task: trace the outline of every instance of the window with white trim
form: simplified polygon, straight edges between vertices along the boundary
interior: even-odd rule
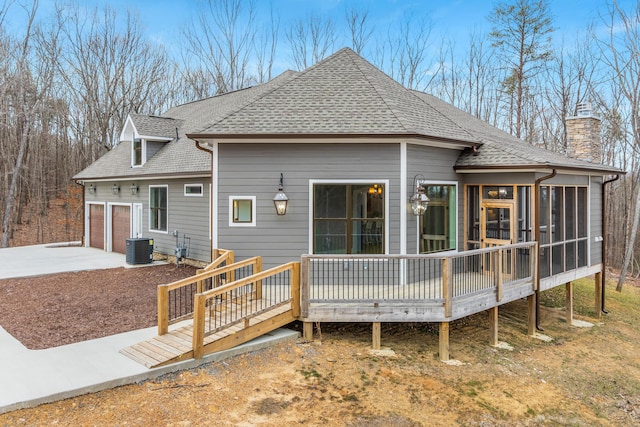
[[[184,196],[191,197],[202,197],[203,195],[203,184],[185,184],[184,187]]]
[[[457,245],[457,185],[445,183],[423,183],[422,185],[429,200],[427,211],[419,217],[419,231],[420,253],[431,253],[451,250],[455,250]]]
[[[251,227],[256,226],[256,196],[229,196],[229,227]]]
[[[318,183],[313,185],[313,254],[385,254],[385,208],[386,186],[382,183],[370,182],[372,183]]]
[[[168,232],[168,185],[157,186],[151,185],[149,188],[149,227],[150,231],[155,231]]]
[[[134,138],[132,144],[132,166],[134,167],[143,166],[143,143],[142,139],[138,138]]]

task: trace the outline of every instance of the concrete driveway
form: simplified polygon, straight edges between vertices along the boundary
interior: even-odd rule
[[[5,248],[0,249],[0,279],[34,276],[56,273],[88,270],[103,269],[127,266],[124,254],[108,252],[98,249],[79,246],[79,243],[74,242],[70,244],[50,244]]]

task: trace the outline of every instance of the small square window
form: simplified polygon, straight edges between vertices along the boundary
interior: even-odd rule
[[[256,226],[256,196],[230,196],[229,201],[229,226]]]
[[[203,195],[203,185],[201,184],[185,184],[184,187],[184,196],[198,197],[202,197]]]

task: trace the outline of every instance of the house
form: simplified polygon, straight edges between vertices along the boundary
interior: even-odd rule
[[[211,157],[207,150],[196,146],[185,134],[227,116],[231,112],[292,77],[296,73],[286,72],[269,83],[174,107],[161,116],[129,114],[120,134],[119,143],[110,151],[72,178],[84,186],[84,202],[85,210],[84,239],[85,245],[115,252],[126,253],[126,240],[130,238],[152,238],[155,252],[174,256],[176,246],[184,248],[186,258],[207,263],[211,261]]]
[[[439,355],[448,360],[449,322],[480,312],[489,311],[492,345],[497,344],[498,306],[526,298],[529,335],[539,326],[539,293],[564,284],[567,288],[567,319],[571,322],[572,280],[595,275],[597,314],[603,309],[604,236],[604,187],[624,171],[601,164],[599,153],[599,120],[585,108],[568,120],[571,157],[534,147],[428,94],[406,89],[349,49],[342,49],[315,65],[259,92],[251,101],[215,118],[201,119],[201,126],[185,136],[211,153],[211,248],[228,250],[214,264],[189,280],[159,287],[158,337],[123,352],[149,366],[158,366],[232,347],[295,320],[303,321],[305,337],[310,338],[316,322],[372,322],[374,348],[379,347],[381,322],[439,322]],[[194,322],[170,332],[168,327],[192,316]],[[172,307],[194,307],[183,311]]]
[[[589,276],[603,271],[603,176],[621,174],[620,170],[592,161],[585,161],[534,147],[428,94],[406,89],[349,49],[342,50],[257,97],[250,103],[186,136],[213,151],[212,224],[213,247],[233,249],[239,258],[261,254],[269,267],[299,258],[301,254],[419,254],[448,251],[461,251],[516,242],[540,241],[540,275],[545,289],[581,277]],[[412,195],[429,198],[427,211],[415,216],[409,206]],[[285,215],[277,215],[273,200],[281,185],[288,199]],[[596,120],[588,115],[573,120]]]

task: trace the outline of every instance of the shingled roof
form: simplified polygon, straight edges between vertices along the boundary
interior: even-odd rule
[[[142,167],[130,168],[130,143],[125,141],[73,178],[78,180],[173,175],[199,175],[211,173],[210,156],[197,149],[193,140],[219,139],[308,138],[383,137],[421,139],[440,142],[453,148],[470,147],[461,153],[455,167],[458,172],[486,169],[572,169],[595,173],[621,173],[619,169],[575,159],[531,145],[431,95],[405,88],[347,47],[302,72],[288,71],[265,84],[173,107],[161,116],[129,115],[139,135],[173,139]]]
[[[461,154],[456,163],[456,171],[484,169],[535,169],[540,167],[562,169],[572,169],[590,171],[601,173],[620,173],[619,169],[605,165],[576,159],[529,144],[443,101],[432,95],[421,92],[414,92],[423,100],[442,113],[454,120],[468,132],[481,141],[482,145],[475,150],[466,150]]]
[[[199,176],[211,174],[211,159],[208,154],[196,148],[193,140],[188,139],[185,135],[211,122],[217,121],[249,103],[266,91],[270,91],[294,77],[297,73],[293,71],[287,71],[267,83],[236,91],[173,107],[161,116],[148,116],[130,113],[130,118],[139,135],[143,137],[171,140],[165,146],[141,167],[131,167],[131,141],[122,141],[110,151],[72,178],[76,180],[107,179],[173,176]]]
[[[302,72],[284,84],[264,93],[246,106],[190,135],[192,139],[253,137],[259,136],[340,137],[351,135],[386,136],[401,136],[436,139],[470,146],[480,142],[455,122],[435,109],[348,48],[344,48],[327,58]]]
[[[574,169],[600,173],[620,173],[619,169],[600,164],[583,161],[531,145],[427,93],[406,89],[350,49],[344,48],[281,85],[263,93],[247,105],[189,135],[193,139],[219,139],[279,137],[293,136],[300,137],[391,136],[436,139],[474,148],[463,151],[456,165],[457,171],[485,169],[529,169],[552,168]]]

